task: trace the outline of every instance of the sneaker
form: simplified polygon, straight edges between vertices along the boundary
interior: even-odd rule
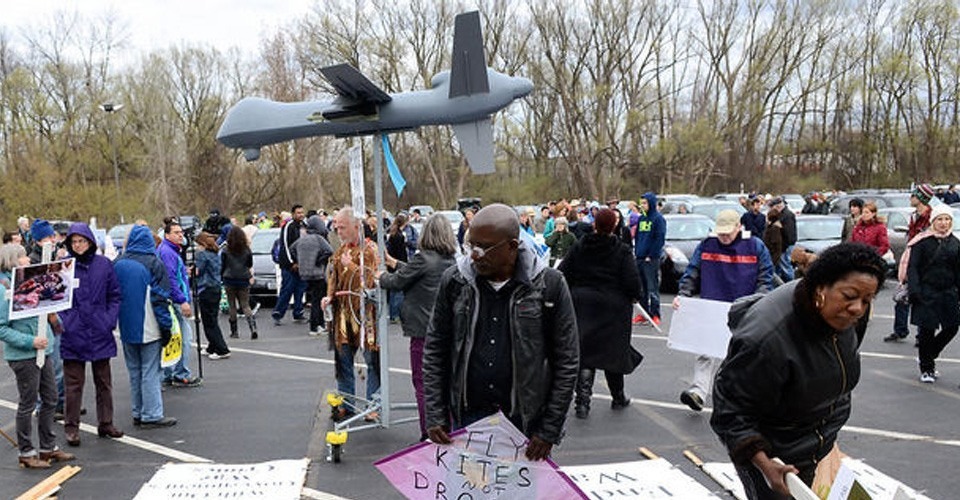
[[[925,383],[934,383],[936,380],[936,378],[932,372],[922,372],[919,378],[920,382]]]
[[[176,425],[178,419],[171,417],[164,417],[160,419],[155,421],[143,421],[139,424],[141,429],[152,429],[168,427]]]
[[[294,323],[299,324],[305,323],[307,320],[307,318],[302,316],[300,317],[294,317],[293,319]]]
[[[905,338],[905,336],[900,336],[900,335],[896,333],[892,333],[882,338],[884,339],[881,339],[885,342],[898,342],[896,343],[902,342]]]
[[[658,327],[661,325],[661,321],[659,316],[653,316],[652,319],[652,323]]]
[[[642,314],[637,314],[632,320],[633,325],[634,324],[641,324],[646,322],[646,320],[643,316]]]
[[[282,326],[283,323],[282,322],[280,318],[273,317],[273,322],[274,326]]]
[[[193,378],[172,379],[172,386],[180,388],[192,387],[196,387],[201,385],[202,383],[201,379],[197,377],[191,377]],[[146,422],[143,423],[146,424]]]
[[[680,397],[680,401],[685,404],[691,409],[698,412],[703,410],[703,401],[701,397],[695,393],[690,390],[686,390],[681,393]]]
[[[311,329],[308,333],[309,336],[319,336],[320,334],[321,333],[317,330]]]
[[[228,352],[224,354],[211,353],[208,358],[212,360],[217,360],[226,359],[230,357],[230,353]]]

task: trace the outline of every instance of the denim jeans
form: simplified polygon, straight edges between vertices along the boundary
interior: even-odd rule
[[[793,280],[795,276],[793,266],[791,262],[791,255],[794,245],[788,246],[790,247],[785,248],[779,260],[776,264],[776,272],[785,283]]]
[[[336,355],[338,392],[343,395],[356,395],[356,376],[354,368],[354,359],[357,349],[346,344],[337,347]],[[367,367],[366,386],[366,399],[372,401],[379,395],[380,385],[380,379],[379,352],[364,350],[363,355]]]
[[[290,300],[292,295],[294,302],[293,311],[293,318],[298,319],[304,317],[303,297],[306,290],[306,282],[300,278],[299,274],[287,269],[281,269],[281,285],[275,308],[273,311],[272,316],[275,320],[279,320],[283,318],[289,305]]]
[[[403,292],[399,290],[389,290],[388,296],[389,310],[389,320],[399,320],[400,318],[401,308],[404,298]]]
[[[189,368],[189,357],[192,338],[192,327],[189,319],[184,317],[179,305],[174,305],[173,309],[180,326],[182,334],[181,346],[182,354],[180,359],[173,367],[163,368],[163,374],[164,380],[179,379],[188,379],[192,378],[192,374]]]
[[[132,414],[133,418],[148,422],[157,421],[164,417],[164,413],[161,389],[161,373],[160,362],[162,349],[161,342],[157,340],[146,344],[135,344],[123,342],[124,359],[129,373],[130,385]]]
[[[895,303],[894,310],[895,314],[894,321],[894,333],[901,338],[905,338],[909,336],[909,321],[910,307],[909,303],[905,304]]]
[[[637,268],[640,276],[641,292],[641,297],[640,306],[644,308],[651,317],[660,317],[659,275],[659,259],[652,258],[648,261],[641,259],[637,259]]]

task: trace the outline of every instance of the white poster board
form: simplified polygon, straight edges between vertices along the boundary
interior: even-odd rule
[[[692,500],[720,498],[705,487],[663,458],[649,460],[592,465],[572,466],[560,468],[590,499],[623,498],[631,498],[657,500],[678,499]]]
[[[728,343],[732,335],[727,325],[727,318],[731,303],[690,297],[680,297],[680,307],[674,313],[671,319],[667,346],[671,349],[722,359],[726,357]]]
[[[897,480],[868,465],[861,460],[843,457],[840,468],[829,493],[828,500],[845,500],[858,497],[852,495],[853,492],[866,493],[871,500],[931,500],[926,496],[921,494]],[[854,488],[855,482],[862,488]]]
[[[31,317],[43,316],[49,313],[62,311],[71,308],[73,291],[77,285],[74,279],[75,269],[75,260],[71,258],[47,263],[14,268],[12,273],[11,296],[9,302],[9,320]]]
[[[185,463],[177,464],[169,463],[165,465],[142,487],[134,498],[136,500],[157,500],[173,498],[218,498],[243,499],[300,500],[309,460],[305,458],[296,460],[281,460],[250,464],[205,464]]]
[[[365,213],[365,201],[364,180],[362,151],[360,145],[352,146],[348,151],[350,179],[351,196],[353,209],[355,214],[360,217]]]

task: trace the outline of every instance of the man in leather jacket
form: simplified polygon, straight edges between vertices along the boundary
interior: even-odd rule
[[[466,256],[443,274],[431,324],[428,328],[423,360],[427,434],[434,443],[450,444],[451,415],[453,428],[462,428],[500,410],[530,439],[525,455],[532,460],[543,460],[561,439],[577,376],[579,357],[579,339],[571,296],[561,273],[548,267],[519,237],[519,221],[514,211],[505,205],[495,204],[478,211],[471,223]]]

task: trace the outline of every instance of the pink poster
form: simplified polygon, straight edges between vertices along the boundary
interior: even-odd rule
[[[524,455],[527,439],[502,413],[497,413],[451,434],[452,444],[445,445],[423,442],[384,458],[374,464],[400,492],[410,499],[471,499],[492,498],[563,499],[588,498],[560,470],[552,460],[530,461]]]

